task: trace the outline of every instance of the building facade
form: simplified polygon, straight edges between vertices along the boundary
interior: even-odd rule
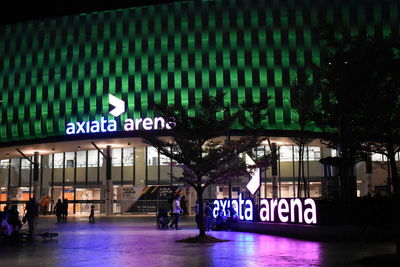
[[[291,105],[290,89],[297,77],[324,60],[319,41],[319,20],[322,16],[330,23],[343,26],[351,35],[363,31],[379,37],[399,35],[399,1],[306,1],[228,1],[205,1],[187,1],[76,15],[27,22],[3,26],[1,30],[0,57],[1,110],[0,115],[0,169],[1,205],[8,203],[22,203],[35,192],[42,197],[47,194],[54,202],[59,198],[68,198],[71,202],[70,209],[74,212],[87,212],[88,205],[95,204],[98,211],[105,212],[104,202],[113,203],[113,212],[129,211],[129,204],[146,195],[151,185],[160,188],[184,186],[171,177],[179,176],[180,168],[172,167],[171,160],[159,154],[154,148],[146,146],[137,136],[140,131],[156,131],[167,126],[154,113],[155,104],[185,106],[192,112],[198,103],[212,97],[229,106],[234,113],[242,103],[269,101],[269,114],[263,123],[266,133],[279,147],[279,196],[297,196],[297,168],[296,147],[290,139],[299,128],[295,119],[298,113]],[[306,150],[306,174],[310,187],[310,196],[321,197],[328,186],[322,179],[327,173],[317,160],[334,152],[315,141]],[[385,188],[384,172],[377,168],[373,178],[365,176],[364,165],[357,166],[360,196],[377,187]],[[265,170],[262,175],[261,196],[271,197],[271,184],[269,170]],[[208,192],[208,198],[229,196],[226,185],[219,185]],[[233,196],[244,189],[241,184],[232,187]],[[190,203],[194,202],[193,192],[185,188]],[[105,159],[108,155],[112,168],[108,175]],[[149,205],[158,207],[159,196]]]

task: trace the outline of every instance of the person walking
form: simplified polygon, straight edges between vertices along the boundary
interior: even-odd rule
[[[58,200],[54,208],[55,213],[57,217],[57,222],[60,222],[62,218],[63,206],[61,200],[62,199],[58,199]]]
[[[91,209],[89,218],[89,222],[91,223],[95,223],[94,216],[94,210],[95,206],[93,205],[91,205]]]
[[[30,198],[26,206],[26,213],[25,217],[28,223],[29,231],[29,236],[32,237],[34,230],[35,225],[33,224],[37,221],[38,215],[38,204],[36,201],[35,197],[31,197],[33,198]]]
[[[178,226],[179,222],[180,213],[183,212],[183,211],[180,206],[180,201],[181,197],[178,195],[177,195],[173,203],[173,209],[174,221],[170,224],[170,228],[173,229],[175,225],[175,229],[177,230],[180,230],[179,225]]]

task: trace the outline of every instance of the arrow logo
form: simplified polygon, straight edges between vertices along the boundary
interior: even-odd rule
[[[125,112],[125,101],[122,100],[116,97],[111,94],[109,94],[109,104],[115,107],[114,109],[109,112],[112,115],[116,117],[117,117],[123,113]]]
[[[249,182],[246,186],[246,187],[250,192],[253,196],[255,193],[259,188],[261,184],[260,181],[260,168],[256,168],[253,174],[251,174],[251,178]],[[255,165],[255,163],[246,153],[246,164],[253,165]]]

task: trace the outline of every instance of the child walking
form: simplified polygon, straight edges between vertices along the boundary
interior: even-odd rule
[[[94,216],[94,207],[96,206],[92,205],[91,204],[91,209],[89,218],[89,222],[91,223],[95,223]]]

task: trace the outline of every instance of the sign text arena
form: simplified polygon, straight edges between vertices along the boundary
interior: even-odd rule
[[[309,224],[317,224],[317,215],[316,204],[314,200],[310,198],[304,199],[297,198],[291,199],[260,199],[259,217],[262,222],[290,223]],[[224,216],[229,216],[230,207],[233,207],[239,220],[248,221],[254,221],[254,202],[250,199],[242,199],[242,195],[240,194],[238,199],[226,199],[214,200],[213,216],[215,218],[222,212]]]

